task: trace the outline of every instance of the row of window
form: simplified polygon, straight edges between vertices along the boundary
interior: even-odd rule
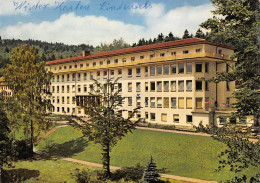
[[[147,75],[153,76],[175,74],[179,73],[180,74],[187,73],[192,73],[192,63],[186,63],[186,67],[184,63],[180,63],[178,64],[171,64],[157,65],[153,65],[144,67],[144,72],[145,76],[149,76]],[[87,79],[87,74],[86,72],[84,73],[75,73],[63,75],[57,75],[56,78],[56,82],[74,81],[88,80]],[[101,77],[101,73],[103,73],[103,77],[107,78],[109,73],[111,77],[115,75],[115,70],[105,70],[103,71],[97,71],[96,73],[96,77]],[[195,72],[198,73],[202,73],[203,71],[203,64],[201,63],[196,63],[195,66]],[[136,74],[136,78],[141,76],[142,69],[143,68],[139,67],[135,69]],[[133,75],[133,68],[129,68],[127,73],[128,77],[132,77]],[[205,63],[204,69],[207,74],[209,70],[209,63]],[[90,75],[89,80],[94,79],[94,72],[90,72]],[[120,77],[122,74],[122,69],[117,69],[117,73]],[[54,76],[52,82],[55,82]]]
[[[144,91],[146,92],[150,91],[151,92],[156,92],[154,91],[160,92],[164,91],[165,92],[170,92],[168,91],[174,92],[179,91],[177,92],[183,92],[185,89],[186,87],[186,91],[191,91],[193,90],[192,86],[193,88],[192,80],[180,80],[178,81],[160,81],[154,82],[156,81],[151,81],[150,84],[147,82],[144,83]],[[207,81],[196,80],[195,83],[195,90],[198,91],[202,91],[203,89],[203,83],[204,81],[205,90],[209,91],[209,85]],[[141,82],[136,82],[136,92],[141,92]],[[132,82],[128,82],[128,92],[132,92],[133,88],[133,86]],[[149,88],[150,85],[150,89]],[[178,90],[177,89],[178,86]]]
[[[192,109],[193,107],[193,101],[191,97],[185,97],[187,98],[181,97],[177,97],[179,98],[173,97],[145,97],[144,107],[157,108],[172,108],[177,109],[175,108],[182,109]],[[204,107],[203,104],[203,98],[199,97],[196,97],[195,100],[195,108],[197,109],[201,109]],[[141,104],[141,97],[136,97],[136,107],[143,107]],[[128,97],[128,106],[132,106],[133,104],[133,99],[132,97]],[[205,101],[206,107],[207,109],[208,107],[209,99],[210,98],[206,97],[206,103]],[[186,99],[186,103],[185,101]]]
[[[98,62],[92,62],[92,65],[93,67],[98,65],[101,66],[107,64],[105,65],[109,65],[113,62],[111,60],[107,59],[106,61],[102,61],[102,60]],[[65,66],[59,66],[58,68],[59,70],[66,69],[78,68],[78,66],[76,63],[73,68],[73,65]],[[167,53],[163,52],[158,55],[161,57],[163,57],[167,55],[165,54]],[[170,52],[171,57],[172,56],[176,56],[176,52],[174,51],[172,52]],[[123,63],[127,62],[127,58],[122,58],[121,62]],[[183,50],[183,54],[188,54],[189,52],[189,50],[185,49],[187,50]],[[139,58],[140,60],[145,59],[145,57],[144,55],[140,55]],[[119,59],[114,59],[114,64],[115,64],[119,63]],[[155,57],[155,54],[150,54],[149,57],[151,59]],[[136,59],[136,57],[131,57],[130,59],[131,61],[135,61]],[[201,52],[202,50],[201,48],[194,50],[197,52]],[[84,64],[79,64],[79,67],[82,68],[84,67]],[[91,65],[88,63],[86,63],[85,67],[89,67]],[[54,70],[57,70],[57,67],[54,67]]]
[[[159,120],[162,122],[168,122],[168,114],[166,113],[161,113],[160,118],[161,119],[157,119],[156,117],[156,113],[151,113],[145,112],[145,116],[144,118],[148,120],[153,121],[159,122]],[[179,121],[179,114],[172,114],[172,121],[170,122],[179,123],[180,119]],[[192,115],[186,115],[186,123],[191,123],[193,122],[193,118]],[[137,113],[136,117],[138,118],[142,118],[141,113]],[[132,111],[128,111],[128,116],[131,116],[132,115]]]

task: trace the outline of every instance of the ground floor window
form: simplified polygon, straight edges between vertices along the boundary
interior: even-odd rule
[[[186,118],[187,123],[192,123],[193,121],[192,115],[187,115]]]
[[[163,122],[167,122],[167,114],[166,113],[162,113],[161,116],[161,121]]]
[[[151,113],[150,115],[151,121],[155,121],[156,117],[155,119],[155,113]]]
[[[148,112],[145,112],[145,119],[148,119],[149,117],[149,116]]]
[[[179,123],[179,114],[173,114],[173,122],[178,123]]]

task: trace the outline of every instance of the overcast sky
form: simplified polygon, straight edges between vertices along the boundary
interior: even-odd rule
[[[106,0],[83,0],[79,1],[63,0],[0,0],[0,36],[4,39],[34,39],[51,42],[60,42],[68,44],[79,44],[84,43],[96,46],[103,42],[109,43],[114,39],[119,39],[121,36],[126,42],[131,43],[136,42],[143,37],[147,39],[156,37],[160,33],[167,34],[170,32],[177,36],[182,36],[185,29],[194,34],[199,27],[199,24],[213,16],[211,12],[214,8],[209,0]]]

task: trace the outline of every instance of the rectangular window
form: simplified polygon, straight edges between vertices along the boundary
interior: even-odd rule
[[[78,73],[78,81],[82,80],[81,79],[81,75],[82,74]]]
[[[145,112],[145,119],[148,119],[149,117],[149,113],[147,112]]]
[[[226,91],[230,91],[230,88],[228,80],[226,83]]]
[[[67,104],[70,104],[70,97],[67,97]]]
[[[176,52],[171,52],[172,57],[173,55],[176,56]]]
[[[179,114],[173,114],[173,122],[178,123],[179,123]]]
[[[100,65],[103,65],[103,61],[100,61]]]
[[[196,72],[202,72],[202,64],[200,63],[201,64],[196,64]]]
[[[145,107],[148,107],[149,98],[147,97],[145,97]]]
[[[84,67],[83,66],[83,64],[80,64],[80,68]]]
[[[174,65],[171,65],[171,74],[176,74],[177,71],[175,63]]]
[[[118,63],[118,59],[114,59],[114,63]]]
[[[151,121],[155,121],[156,117],[155,118],[155,113],[150,113],[150,115]]]
[[[141,99],[142,98],[138,97],[136,99],[136,107],[141,107]]]
[[[59,106],[58,108],[57,106],[57,112],[61,111],[60,110]]]
[[[189,50],[183,50],[183,54],[188,54],[189,52]]]
[[[148,76],[148,71],[149,73],[148,69],[149,71],[148,67],[145,67],[145,76]]]
[[[163,100],[163,107],[165,108],[169,108],[169,98],[168,97],[164,97]]]
[[[155,108],[155,97],[151,97],[150,100],[150,106],[151,108]]]
[[[161,116],[161,121],[163,122],[167,122],[167,114],[166,113],[162,113]]]
[[[154,54],[150,54],[150,58],[152,58],[156,56]]]
[[[230,98],[226,98],[226,108],[230,108]]]
[[[112,77],[114,74],[114,70],[111,70],[110,73]]]
[[[141,75],[141,68],[136,68],[136,77],[140,77]]]
[[[55,86],[52,86],[52,93],[56,92],[55,91]]]
[[[187,80],[186,83],[186,91],[192,91],[192,80]]]
[[[168,92],[169,90],[169,81],[164,81],[164,92]]]
[[[87,73],[84,73],[84,80],[87,80]]]
[[[135,57],[131,57],[131,61],[135,61]]]
[[[120,68],[118,71],[118,75],[121,75],[122,74],[122,70]]]
[[[176,97],[172,97],[171,100],[171,108],[176,108]]]
[[[57,86],[57,93],[59,93],[59,86]]]
[[[155,74],[155,66],[150,66],[150,76],[154,76]]]
[[[180,109],[184,109],[184,98],[178,98],[178,108]]]
[[[59,75],[57,75],[57,82],[59,82]]]
[[[145,92],[148,92],[149,88],[148,86],[148,82],[145,82]]]
[[[202,109],[203,108],[202,103],[202,98],[196,98],[196,109]]]
[[[57,98],[57,104],[59,104],[60,103],[59,96]]]
[[[63,98],[62,96],[62,104],[64,104],[65,100],[64,96]]]
[[[52,97],[52,103],[55,103],[55,97]]]
[[[67,85],[67,93],[71,92],[70,91],[70,85]]]
[[[128,77],[132,77],[132,69],[130,69],[132,68],[128,69]]]
[[[196,91],[201,91],[202,89],[202,81],[196,81]]]
[[[128,97],[128,106],[132,106],[132,97]]]
[[[91,72],[90,75],[90,80],[93,80],[94,78],[93,72]]]
[[[188,73],[192,73],[192,63],[187,63],[186,66],[186,72]]]
[[[141,84],[142,83],[138,82],[136,84],[136,91],[139,92],[141,91]]]
[[[78,91],[80,94],[81,90],[81,85],[78,85]]]
[[[158,65],[156,66],[157,70],[157,75],[161,75],[162,73],[162,66],[160,65]]]
[[[163,67],[163,71],[164,75],[169,75],[169,65],[164,65]]]
[[[178,65],[179,73],[184,73],[184,63],[179,63]]]
[[[171,81],[171,91],[174,92],[176,91],[176,81]]]
[[[130,81],[128,84],[128,92],[132,92],[132,83]]]
[[[192,123],[193,122],[192,117],[192,115],[187,115],[186,118],[186,122],[188,123]]]
[[[178,81],[178,91],[180,92],[184,91],[184,81]]]
[[[164,57],[165,55],[165,53],[160,53],[160,57]]]
[[[100,77],[100,71],[97,71],[97,77]]]
[[[93,66],[96,66],[96,62],[93,62]]]
[[[122,61],[124,64],[126,62],[126,58],[123,58]]]
[[[64,82],[64,80],[65,76],[63,74],[62,76],[62,82]]]
[[[122,83],[118,83],[118,87],[119,91],[122,91]]]
[[[72,92],[75,93],[75,85],[72,85]]]
[[[72,97],[72,104],[75,104],[76,100],[76,97]]]
[[[72,75],[72,81],[75,81],[76,77],[76,74],[74,72]]]
[[[161,92],[162,90],[162,83],[163,82],[159,81],[157,83],[157,92]]]
[[[110,64],[110,60],[107,60],[107,65],[109,65]]]
[[[162,97],[157,97],[157,108],[162,108]]]
[[[192,98],[186,98],[186,108],[188,109],[192,109]]]
[[[201,48],[197,49],[196,50],[197,53],[201,52]]]
[[[220,48],[218,51],[218,54],[222,54],[222,50]]]
[[[208,73],[209,69],[209,63],[205,63],[205,72]]]
[[[150,89],[151,91],[155,91],[155,82],[150,82]]]
[[[71,108],[67,107],[67,113],[70,113],[70,109]]]
[[[140,55],[140,59],[144,59],[144,58],[143,54],[141,57]]]
[[[208,81],[205,81],[205,90],[208,91],[209,89],[208,85]]]

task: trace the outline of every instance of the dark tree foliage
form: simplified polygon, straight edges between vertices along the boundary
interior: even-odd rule
[[[152,155],[150,159],[150,160],[146,166],[143,174],[143,179],[144,183],[151,183],[160,182],[159,178],[160,176],[157,170],[157,166],[156,165],[153,161]]]
[[[0,182],[2,182],[2,179],[3,165],[8,164],[8,161],[11,154],[10,149],[10,142],[9,135],[10,131],[8,126],[9,124],[9,122],[6,114],[3,109],[2,104],[0,104]],[[1,100],[1,96],[0,98]]]
[[[186,29],[184,32],[184,36],[183,34],[182,39],[192,38],[193,37],[192,34],[190,35],[188,30]]]
[[[210,31],[207,36],[207,39],[213,41],[230,45],[236,48],[233,58],[237,58],[237,64],[232,73],[218,73],[218,75],[211,80],[215,82],[226,81],[236,81],[236,89],[234,94],[236,101],[233,107],[236,109],[235,115],[239,117],[253,115],[254,117],[254,125],[259,126],[260,104],[260,97],[259,93],[260,89],[259,85],[260,83],[260,62],[259,57],[260,49],[259,45],[260,41],[259,30],[259,8],[259,1],[255,0],[211,0],[216,9],[213,13],[221,16],[215,16],[201,24],[202,27]]]
[[[90,140],[101,145],[102,149],[102,163],[104,168],[105,174],[105,178],[111,178],[110,165],[110,153],[112,149],[117,143],[120,140],[135,128],[141,119],[134,121],[132,120],[134,116],[137,112],[139,108],[135,108],[131,114],[126,118],[122,117],[122,112],[125,111],[122,107],[122,105],[124,98],[120,94],[120,90],[117,83],[118,79],[114,81],[107,79],[106,82],[102,84],[95,80],[93,91],[89,93],[88,97],[82,100],[78,100],[77,102],[79,106],[84,109],[87,116],[87,120],[79,117],[73,116],[78,120],[69,119],[72,125],[77,128],[81,130],[86,137]]]
[[[199,28],[196,33],[195,36],[196,38],[200,38],[205,39],[206,38],[205,35],[200,28]]]

